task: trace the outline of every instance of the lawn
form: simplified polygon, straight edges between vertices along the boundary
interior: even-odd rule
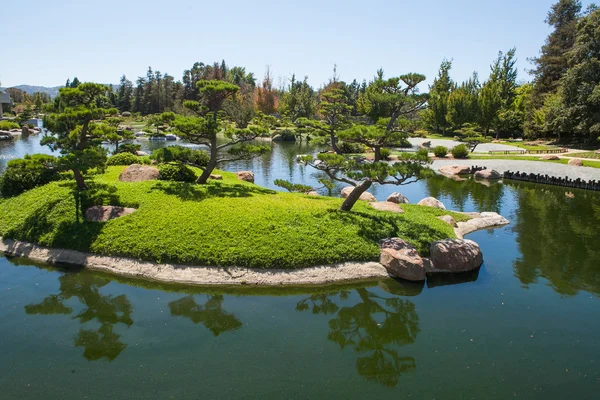
[[[600,159],[600,154],[595,152],[589,151],[591,152],[581,152],[565,154],[563,155],[567,157],[579,158],[583,158]]]
[[[506,141],[502,141],[498,143],[502,144],[509,145],[521,148],[525,150],[544,150],[557,149],[557,146],[545,145],[532,145],[525,143],[527,142]]]
[[[398,236],[412,243],[423,254],[427,253],[429,244],[433,241],[455,236],[452,228],[435,217],[450,213],[457,220],[466,220],[464,215],[416,205],[402,205],[407,213],[401,215],[373,210],[360,201],[350,213],[338,211],[342,199],[272,191],[249,183],[238,181],[234,174],[222,172],[223,180],[204,185],[157,181],[131,183],[119,182],[118,177],[123,167],[108,167],[106,174],[95,176],[89,196],[95,204],[111,204],[138,208],[133,214],[104,223],[84,222],[78,212],[71,181],[54,182],[12,198],[0,200],[0,235],[55,248],[65,248],[107,255],[126,256],[150,261],[219,266],[242,266],[260,268],[293,268],[347,261],[376,261],[379,255],[378,242],[381,238]]]
[[[471,154],[468,159],[479,160],[491,160],[495,159],[504,160],[510,160],[533,161],[548,162],[553,163],[564,164],[568,164],[569,159],[549,160],[544,160],[537,156],[508,156],[510,155],[502,156],[504,155],[493,156],[475,155]],[[582,160],[583,166],[595,168],[600,168],[600,161],[594,161]]]

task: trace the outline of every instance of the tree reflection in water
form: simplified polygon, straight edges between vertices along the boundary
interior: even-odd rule
[[[333,318],[329,322],[329,329],[328,339],[338,344],[341,349],[350,347],[363,356],[357,358],[356,367],[359,374],[367,380],[374,381],[389,387],[397,386],[401,375],[416,368],[415,358],[409,356],[403,357],[398,352],[396,348],[414,342],[419,331],[419,321],[415,306],[411,301],[396,297],[387,298],[379,296],[365,288],[355,290],[360,298],[360,302],[350,307],[341,307],[333,301],[337,297],[341,300],[348,300],[350,292],[345,291],[336,293],[313,295],[297,303],[296,309],[300,311],[311,310],[313,314],[332,314]]]
[[[189,319],[195,324],[201,323],[212,332],[215,337],[225,332],[234,330],[243,325],[234,315],[223,310],[222,305],[224,298],[222,295],[218,295],[208,296],[208,300],[202,305],[197,304],[194,295],[189,295],[175,301],[170,302],[169,306],[172,316],[181,316]]]
[[[83,356],[90,361],[105,358],[111,362],[128,346],[120,341],[120,335],[114,332],[114,326],[120,323],[129,327],[134,323],[131,318],[132,306],[125,295],[114,296],[101,294],[100,289],[108,284],[110,280],[86,273],[76,272],[69,272],[59,276],[60,288],[60,293],[47,296],[41,303],[25,305],[26,313],[32,315],[71,315],[75,309],[64,303],[73,298],[77,299],[83,307],[73,318],[84,324],[96,320],[101,326],[97,329],[88,329],[80,328],[78,334],[74,339],[74,346],[84,348]]]
[[[452,206],[445,204],[450,208],[459,211],[464,211],[468,201],[470,199],[477,211],[489,211],[501,213],[502,203],[504,192],[504,184],[497,182],[492,182],[481,180],[480,181],[470,178],[455,177],[454,179],[438,175],[424,181],[430,196],[438,198],[448,195],[452,200]]]

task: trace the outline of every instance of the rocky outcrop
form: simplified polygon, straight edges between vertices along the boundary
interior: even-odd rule
[[[453,273],[470,271],[480,267],[483,262],[483,257],[478,244],[473,241],[466,239],[447,239],[435,242],[430,247],[430,259],[433,266],[426,272],[448,272]]]
[[[137,210],[134,208],[128,208],[116,206],[94,206],[87,209],[85,213],[86,220],[94,222],[105,222],[109,220],[124,216],[132,213]]]
[[[416,249],[411,245],[399,238],[391,238],[380,241],[380,246],[381,250],[380,257],[380,262],[386,269],[391,276],[412,281],[424,281],[426,277],[425,263],[424,259],[420,257]]]
[[[448,215],[442,215],[444,216],[440,216],[437,218],[445,222],[451,226],[455,228],[458,227],[458,226],[455,220],[452,216]]]
[[[500,173],[494,170],[490,169],[483,169],[485,170],[480,170],[475,172],[474,176],[475,178],[491,180],[496,180],[501,178],[502,177]]]
[[[391,202],[386,202],[388,201],[384,202],[371,202],[370,201],[369,206],[377,210],[398,213],[404,213],[404,211],[398,204]]]
[[[467,234],[478,230],[487,229],[494,227],[503,226],[509,224],[509,221],[505,218],[497,213],[493,212],[484,212],[480,213],[463,213],[471,217],[471,219],[467,221],[457,223],[458,226],[455,230],[457,237],[461,238]]]
[[[446,208],[442,202],[433,197],[428,197],[423,199],[417,203],[419,205],[437,208],[444,210],[446,209]]]
[[[467,175],[471,173],[471,168],[467,165],[449,165],[447,166],[443,166],[439,168],[439,172],[445,175]]]
[[[137,182],[141,181],[154,180],[159,178],[160,174],[158,169],[153,167],[147,166],[143,166],[139,164],[132,164],[122,171],[118,179],[123,182]]]
[[[252,183],[254,183],[254,173],[250,171],[238,171],[237,174],[237,178],[240,180]]]
[[[388,202],[399,204],[408,204],[410,203],[408,199],[402,194],[398,192],[394,192],[385,200]]]
[[[560,157],[559,157],[555,155],[544,155],[539,158],[542,160],[560,160]]]
[[[139,150],[137,152],[136,150],[136,155],[139,156],[146,156],[150,155],[146,152]]]
[[[568,165],[575,166],[583,166],[583,161],[581,159],[577,158],[576,158],[569,159],[568,164]]]
[[[377,201],[375,197],[375,196],[368,192],[363,192],[360,197],[359,200],[371,202],[373,202]],[[341,191],[341,197],[346,199],[349,195],[355,188],[354,186],[350,186],[343,188]]]

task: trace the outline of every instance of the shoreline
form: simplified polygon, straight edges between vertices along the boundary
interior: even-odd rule
[[[391,277],[384,266],[378,262],[348,262],[300,268],[291,270],[281,269],[259,269],[236,267],[199,266],[179,264],[162,264],[125,257],[108,256],[65,249],[53,249],[25,242],[0,237],[0,252],[9,257],[20,257],[51,265],[76,266],[120,276],[165,283],[201,286],[238,286],[242,285],[265,286],[315,286],[339,283],[387,279]],[[479,230],[503,226],[510,222],[495,213],[485,218],[486,213],[472,213],[473,219],[459,224],[455,231],[458,238],[462,238],[469,233]]]

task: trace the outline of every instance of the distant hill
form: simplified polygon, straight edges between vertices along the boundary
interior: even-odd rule
[[[41,86],[23,85],[19,85],[17,86],[13,86],[14,88],[19,89],[31,95],[37,92],[46,93],[52,98],[56,97],[59,93],[59,89],[64,86],[48,87]],[[0,88],[0,90],[4,90],[8,88]]]
[[[53,87],[36,86],[28,85],[19,85],[17,86],[13,86],[14,88],[19,89],[25,92],[30,95],[34,94],[37,92],[46,93],[52,98],[58,96],[60,87],[61,89],[65,85]],[[113,85],[115,91],[119,85]],[[0,88],[1,91],[7,88]]]

